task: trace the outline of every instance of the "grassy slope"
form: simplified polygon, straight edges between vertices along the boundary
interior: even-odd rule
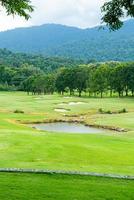
[[[33,96],[28,96],[23,93],[0,93],[0,167],[12,167],[35,168],[53,169],[74,170],[111,173],[130,174],[134,174],[134,157],[133,159],[134,151],[134,125],[133,121],[134,117],[134,100],[131,98],[125,98],[121,99],[115,98],[95,99],[81,98],[65,98],[57,96],[45,96],[41,98]],[[62,114],[54,112],[54,108],[60,107],[72,109],[68,114],[81,114],[85,113],[86,115],[85,121],[89,123],[93,123],[107,125],[112,125],[129,129],[127,133],[122,134],[111,132],[105,130],[103,134],[77,135],[52,133],[37,131],[16,122],[16,120],[27,121],[40,121],[48,119],[54,119],[63,118]],[[106,110],[119,110],[125,107],[129,112],[125,114],[107,115],[101,115],[97,112],[100,107]],[[85,101],[86,104],[74,106],[65,105],[63,106],[57,104],[64,102],[69,102],[72,101]],[[26,114],[14,114],[13,111],[17,109],[24,110]]]
[[[133,200],[133,195],[134,181],[130,181],[113,179],[104,178],[90,177],[77,176],[57,175],[25,174],[10,174],[0,173],[0,199],[5,200],[33,200],[71,200],[90,200],[88,199],[97,200]]]

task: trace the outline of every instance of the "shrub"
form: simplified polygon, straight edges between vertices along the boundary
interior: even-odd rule
[[[104,111],[101,107],[98,111],[100,112],[98,113],[105,114],[112,114],[112,111],[108,110],[109,111]]]
[[[98,112],[102,114],[116,114],[120,113],[118,114],[122,113],[126,113],[128,111],[124,108],[121,110],[114,112],[113,112],[109,110],[105,111],[101,108],[97,110],[99,111]]]
[[[113,113],[109,110],[104,112],[106,113],[104,114],[111,114]]]
[[[124,107],[121,111],[120,109],[118,113],[126,113],[127,111]]]
[[[0,84],[0,91],[15,91],[16,90],[15,86],[10,86],[7,84]]]
[[[17,113],[24,114],[24,111],[20,110],[15,110],[14,113]]]
[[[98,112],[99,110],[99,113],[104,113],[104,112],[102,108],[99,108]]]

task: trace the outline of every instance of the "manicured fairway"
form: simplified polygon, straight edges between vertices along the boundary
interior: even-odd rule
[[[48,169],[55,170],[64,170],[85,171],[103,173],[134,175],[134,98],[106,98],[102,99],[96,98],[80,98],[76,97],[70,98],[66,98],[57,95],[37,96],[28,96],[24,93],[18,92],[0,92],[0,167],[5,168],[9,167],[14,168]],[[118,200],[134,200],[133,192],[134,186],[134,181],[117,179],[68,175],[48,175],[38,174],[0,173],[0,199],[5,200],[61,200]],[[29,127],[26,123],[40,122],[54,120],[62,120],[83,120],[84,123],[90,124],[116,127],[126,129],[128,132],[117,132],[106,130],[98,134],[73,134],[55,133],[42,131],[38,131]],[[99,114],[99,108],[116,112],[124,108],[129,112],[120,114]],[[63,113],[54,111],[58,108],[68,109],[67,116]],[[24,114],[14,113],[15,110],[24,111]],[[83,102],[75,105],[70,102]]]
[[[80,176],[57,175],[27,174],[10,174],[0,173],[0,199],[3,200],[64,200],[90,200],[88,199],[95,200],[134,200],[133,192],[134,186],[134,181],[128,180],[121,180],[105,178],[90,177]]]
[[[134,175],[134,98],[106,98],[102,99],[92,98],[80,98],[76,97],[70,98],[66,98],[57,95],[37,96],[29,96],[24,93],[18,92],[9,93],[3,92],[0,95],[0,167],[10,167],[29,168],[50,169],[87,171],[94,172]],[[73,119],[73,116],[78,116],[74,117],[79,119],[82,117],[85,122],[91,124],[108,125],[127,129],[127,133],[121,133],[105,130],[104,133],[98,134],[90,134],[86,135],[78,134],[70,134],[54,133],[39,131],[33,129],[24,124],[24,122],[43,121],[59,119]],[[114,114],[110,115],[106,114],[99,114],[98,111],[99,107],[106,110],[117,111],[126,107],[128,113],[120,114]],[[70,109],[66,118],[62,113],[55,112],[54,109],[59,107]],[[69,102],[75,102],[85,102],[85,104],[72,105],[68,105]],[[16,109],[24,111],[24,114],[15,114],[14,112]]]

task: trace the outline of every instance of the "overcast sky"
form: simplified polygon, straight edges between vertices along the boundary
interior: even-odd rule
[[[35,10],[32,14],[32,17],[28,22],[23,19],[19,17],[6,16],[5,12],[1,7],[0,12],[0,31],[10,29],[17,27],[31,26],[35,25],[39,25],[47,23],[55,23],[62,24],[79,27],[83,28],[92,27],[97,25],[100,24],[101,14],[100,9],[101,5],[106,1],[104,0],[31,0],[32,4],[35,6]]]

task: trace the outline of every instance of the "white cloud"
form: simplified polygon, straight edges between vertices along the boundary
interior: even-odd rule
[[[67,25],[80,27],[84,28],[87,27],[91,27],[99,24],[100,23],[101,15],[100,8],[102,4],[103,4],[105,0],[39,0],[32,0],[32,4],[35,6],[35,10],[32,14],[32,17],[28,22],[23,19],[19,17],[6,16],[6,13],[2,10],[0,13],[0,30],[4,30],[13,28],[17,27],[21,27],[34,25],[38,25],[46,23],[54,23],[63,24]]]

